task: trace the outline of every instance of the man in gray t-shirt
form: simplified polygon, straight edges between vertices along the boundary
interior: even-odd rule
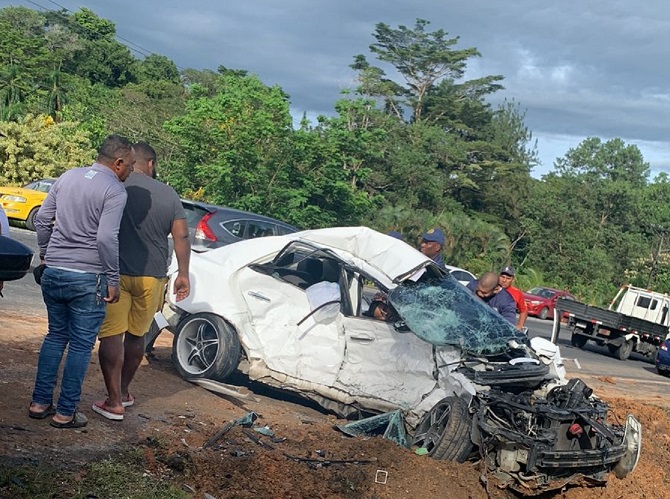
[[[87,424],[87,418],[78,411],[82,385],[100,325],[104,319],[106,306],[119,300],[118,230],[127,196],[123,183],[132,171],[134,162],[134,152],[131,143],[123,137],[112,135],[105,139],[98,152],[96,162],[90,167],[71,169],[62,174],[54,184],[36,216],[35,226],[43,272],[40,278],[41,288],[48,315],[48,332],[41,346],[35,383],[29,414],[30,418],[43,419],[54,414],[50,425],[59,428],[80,428]],[[60,364],[66,350],[66,354],[57,406],[53,405],[53,397]]]
[[[141,362],[144,352],[144,335],[148,330],[154,315],[162,306],[165,288],[168,256],[168,236],[172,235],[179,272],[172,285],[178,301],[188,296],[190,290],[189,275],[190,245],[185,213],[180,200],[174,189],[156,180],[156,153],[148,144],[141,142],[133,145],[136,157],[135,170],[125,182],[128,198],[124,211],[119,233],[119,247],[121,296],[118,303],[108,307],[105,319],[100,330],[99,360],[107,391],[107,398],[94,403],[92,410],[108,419],[122,421],[126,407],[133,405],[135,399],[129,392],[129,386]]]

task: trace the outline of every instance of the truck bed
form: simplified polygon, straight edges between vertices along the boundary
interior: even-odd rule
[[[605,327],[616,329],[622,329],[626,316],[618,312],[607,309],[589,305],[572,300],[561,299],[556,300],[555,308],[562,312],[566,312],[572,315],[576,318],[585,320],[589,322],[596,321]]]
[[[586,304],[572,300],[558,299],[556,302],[555,308],[561,312],[566,312],[571,315],[576,319],[581,319],[588,322],[596,322],[602,327],[630,332],[645,333],[663,337],[668,333],[668,327],[649,321],[633,317],[611,310]]]

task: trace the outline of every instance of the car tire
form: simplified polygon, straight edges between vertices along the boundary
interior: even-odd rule
[[[577,348],[581,349],[585,346],[588,341],[588,338],[584,336],[577,334],[573,333],[571,337],[571,345]]]
[[[547,319],[549,314],[549,310],[547,307],[543,307],[540,311],[538,315],[539,318],[543,320],[545,320]]]
[[[459,397],[447,397],[438,402],[431,410],[426,413],[417,427],[413,440],[413,444],[427,449],[429,456],[439,460],[449,460],[463,463],[469,456],[473,447],[473,443],[471,439],[471,429],[472,423],[467,404]]]
[[[27,219],[26,217],[25,225],[26,229],[33,231],[35,231],[35,218],[39,209],[39,207],[34,207],[29,213]]]
[[[240,358],[241,349],[237,333],[233,327],[221,317],[210,313],[197,313],[186,317],[179,323],[173,340],[172,351],[172,358],[175,368],[184,379],[200,378],[221,381],[225,380],[238,366]]]
[[[628,359],[632,353],[633,347],[633,342],[629,340],[625,340],[622,344],[618,346],[608,345],[610,348],[610,350],[616,358],[623,361]]]

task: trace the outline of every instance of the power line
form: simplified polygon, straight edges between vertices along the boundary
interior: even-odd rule
[[[115,36],[118,41],[131,51],[145,57],[155,52],[153,52],[121,36],[116,33]],[[60,14],[63,12],[50,9],[31,0],[27,0],[25,1],[47,12],[56,14]],[[69,14],[74,14],[71,10],[64,6],[53,0],[46,0]],[[90,32],[93,32],[85,26],[80,25],[78,26]],[[70,18],[66,16],[62,18],[68,22],[72,22]],[[181,67],[177,69],[181,71]]]

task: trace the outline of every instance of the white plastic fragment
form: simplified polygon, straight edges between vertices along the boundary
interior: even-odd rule
[[[384,484],[386,484],[388,480],[388,472],[385,470],[377,470],[375,476],[375,483]]]

